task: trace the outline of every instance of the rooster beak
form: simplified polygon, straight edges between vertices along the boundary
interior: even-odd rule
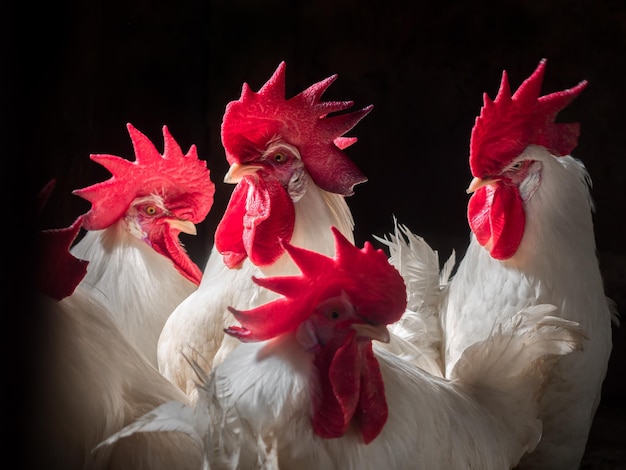
[[[500,179],[496,178],[482,178],[474,177],[466,190],[466,194],[471,194],[480,188],[484,186],[496,183]]]
[[[368,324],[358,323],[350,326],[356,331],[358,336],[369,338],[385,343],[390,343],[390,334],[385,325],[374,325]]]
[[[224,178],[224,183],[231,184],[237,184],[245,176],[255,174],[259,170],[263,168],[261,165],[245,164],[233,163],[230,167],[227,173]]]
[[[176,219],[169,219],[168,222],[170,226],[179,230],[184,233],[192,235],[197,235],[197,231],[196,227],[194,223],[188,220]]]

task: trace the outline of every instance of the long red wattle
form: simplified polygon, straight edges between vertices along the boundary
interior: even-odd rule
[[[214,237],[214,241],[216,248],[223,258],[225,265],[231,268],[238,266],[247,256],[243,242],[243,219],[246,209],[246,200],[249,185],[245,178],[236,185],[232,193],[226,210],[216,229]]]
[[[168,224],[163,224],[162,230],[158,232],[156,237],[151,237],[150,243],[155,251],[164,256],[171,259],[176,269],[187,279],[197,285],[199,285],[202,277],[202,272],[197,265],[190,260],[187,254],[178,241],[179,232],[174,232]]]
[[[522,200],[516,187],[511,185],[500,184],[496,185],[488,185],[477,190],[470,199],[468,206],[468,219],[471,229],[479,243],[483,246],[488,246],[491,255],[494,259],[503,260],[511,258],[516,252],[521,242],[524,233],[525,223],[525,214]]]
[[[223,256],[225,264],[230,268],[237,267],[247,256],[256,266],[265,266],[274,263],[284,252],[281,241],[290,241],[295,223],[295,212],[292,201],[287,192],[278,181],[271,180],[267,182],[260,178],[251,183],[249,177],[245,177],[237,185],[234,190],[225,213],[216,230],[215,237],[216,248]]]
[[[368,341],[360,343],[361,354],[362,360],[359,401],[355,416],[358,421],[365,444],[368,444],[378,436],[382,430],[388,418],[388,408],[385,398],[385,393],[384,384],[379,364],[374,354],[372,347],[372,343]]]
[[[319,373],[320,399],[314,407],[313,425],[316,435],[325,438],[335,438],[343,436],[354,418],[366,444],[372,441],[381,431],[387,421],[388,413],[383,381],[378,362],[373,354],[371,342],[357,342],[355,332],[351,333],[339,347],[328,343],[316,357],[315,364]]]
[[[343,344],[339,346],[329,343],[322,348],[316,356],[315,363],[319,374],[320,400],[314,405],[313,427],[316,434],[323,438],[334,438],[341,437],[346,431],[354,414],[359,399],[360,367],[358,359],[358,349],[354,338],[356,333],[354,330],[345,340]]]

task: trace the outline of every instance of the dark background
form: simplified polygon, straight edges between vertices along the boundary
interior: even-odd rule
[[[355,216],[357,244],[392,231],[394,215],[447,258],[453,248],[460,260],[468,241],[465,189],[471,178],[467,163],[470,132],[485,91],[494,99],[504,68],[508,71],[512,90],[533,72],[541,58],[548,58],[543,94],[571,87],[586,78],[590,86],[557,118],[562,122],[579,121],[583,130],[573,155],[584,161],[592,177],[598,254],[608,296],[626,313],[626,151],[626,86],[626,7],[624,1],[553,1],[413,2],[339,0],[310,1],[180,0],[79,1],[24,5],[5,16],[4,43],[7,58],[2,75],[6,78],[4,139],[6,228],[11,238],[5,264],[14,277],[18,267],[35,263],[19,250],[21,229],[29,226],[25,201],[54,176],[58,184],[35,228],[54,228],[68,225],[90,205],[70,192],[110,177],[108,172],[88,158],[90,153],[107,153],[135,159],[125,123],[130,122],[163,150],[162,126],[166,124],[185,152],[194,143],[201,158],[207,160],[217,190],[213,209],[194,237],[183,238],[191,256],[202,268],[212,245],[212,235],[233,188],[221,182],[227,167],[218,133],[225,104],[239,97],[243,81],[257,91],[283,59],[287,64],[287,92],[289,97],[334,73],[340,76],[323,97],[328,100],[354,100],[354,110],[373,103],[375,109],[348,134],[360,140],[346,152],[369,178],[347,201]],[[618,327],[601,405],[589,442],[584,468],[626,468],[626,409],[622,399],[626,392],[623,376],[626,332]],[[16,323],[21,330],[34,327],[28,319]]]

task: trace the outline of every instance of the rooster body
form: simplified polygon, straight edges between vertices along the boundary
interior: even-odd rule
[[[310,408],[316,393],[311,391],[311,383],[316,380],[313,358],[294,338],[284,338],[270,344],[239,346],[216,370],[218,378],[236,386],[231,395],[236,401],[222,403],[224,407],[233,406],[251,425],[254,431],[267,439],[276,438],[279,464],[287,468],[316,469],[360,469],[405,468],[451,470],[473,468],[508,469],[517,463],[524,453],[533,449],[541,435],[541,425],[537,417],[536,404],[529,387],[514,389],[515,384],[520,385],[524,382],[523,375],[505,386],[492,384],[476,386],[463,380],[447,381],[429,373],[381,347],[374,347],[385,386],[385,396],[390,408],[387,423],[375,440],[366,445],[357,428],[351,425],[344,435],[336,439],[325,439],[316,435],[311,424]],[[256,448],[246,454],[244,445],[239,468],[248,468],[257,456]],[[519,361],[505,364],[516,371],[530,365]]]
[[[85,217],[86,234],[71,250],[75,256],[89,261],[89,269],[82,284],[113,313],[115,322],[126,337],[157,367],[157,341],[166,319],[181,301],[196,289],[201,277],[201,271],[189,258],[178,238],[180,231],[195,235],[195,224],[203,220],[212,205],[214,188],[206,163],[198,160],[194,146],[185,156],[164,126],[165,151],[162,156],[146,137],[129,124],[128,128],[138,161],[132,163],[115,156],[105,155],[92,155],[92,159],[105,165],[114,174],[111,179],[74,192],[92,202],[92,207]]]
[[[374,250],[368,242],[361,251],[334,229],[337,244],[335,259],[285,243],[286,249],[301,270],[302,275],[255,278],[256,283],[283,296],[246,312],[230,308],[240,325],[229,326],[228,333],[244,342],[212,370],[212,379],[223,387],[217,395],[221,409],[234,413],[249,431],[239,442],[238,462],[226,468],[258,468],[259,442],[271,443],[279,468],[377,469],[391,468],[465,469],[470,468],[510,469],[539,441],[541,434],[537,400],[552,362],[582,347],[584,334],[575,323],[550,316],[553,306],[538,306],[522,312],[495,329],[489,339],[468,347],[449,380],[432,375],[391,352],[373,345],[371,340],[389,341],[389,333],[384,326],[398,321],[407,308],[405,285],[401,275],[389,264],[382,250]],[[182,414],[176,413],[170,417],[177,423]],[[195,408],[204,406],[202,400],[196,401]],[[149,430],[159,430],[157,421]],[[164,406],[157,413],[163,418]],[[186,420],[196,426],[198,421]]]
[[[580,464],[593,418],[598,405],[611,349],[611,305],[605,296],[597,259],[592,219],[593,206],[589,192],[590,178],[583,164],[567,154],[575,144],[579,129],[573,124],[551,124],[557,112],[581,91],[585,82],[572,89],[538,98],[545,61],[510,99],[505,73],[495,104],[486,98],[483,113],[477,120],[472,139],[472,170],[476,178],[468,191],[476,190],[470,201],[468,213],[473,230],[466,254],[448,287],[447,304],[443,313],[446,372],[450,373],[468,345],[487,337],[494,326],[505,321],[521,309],[544,303],[556,305],[558,316],[579,323],[589,336],[584,350],[562,359],[555,368],[544,395],[540,417],[544,424],[543,436],[537,450],[524,458],[519,468],[576,469]],[[498,154],[494,149],[500,137],[488,127],[499,106],[506,110],[507,102],[511,109],[528,107],[541,116],[546,115],[536,136],[518,139],[523,148],[515,152],[507,148],[506,131],[515,136],[516,126],[504,123],[517,120],[534,124],[532,111],[520,118],[512,111],[499,117],[504,133],[501,146],[509,151],[500,168],[492,166]]]
[[[35,304],[42,314],[40,318],[45,323],[46,339],[39,350],[36,401],[33,405],[33,455],[29,456],[38,468],[81,469],[198,469],[203,459],[202,450],[187,434],[175,432],[133,436],[105,449],[95,449],[100,442],[155,407],[173,400],[187,404],[187,397],[176,387],[165,379],[125,337],[114,322],[114,317],[100,301],[80,282],[87,270],[87,263],[72,256],[68,248],[80,229],[82,217],[72,225],[67,228],[42,232],[42,261]]]
[[[244,84],[240,100],[228,104],[222,125],[222,137],[230,167],[224,181],[236,184],[225,213],[216,231],[215,244],[205,267],[200,286],[175,309],[164,326],[158,345],[159,370],[189,394],[194,390],[196,375],[188,360],[197,363],[207,372],[215,365],[221,362],[238,343],[235,339],[225,336],[223,330],[234,321],[227,307],[252,308],[276,297],[273,293],[261,289],[252,282],[252,276],[262,276],[297,273],[297,269],[281,247],[280,240],[290,240],[293,244],[331,255],[335,245],[329,228],[335,226],[352,241],[354,222],[344,196],[352,194],[352,186],[366,179],[341,151],[357,139],[341,137],[369,112],[371,108],[326,118],[331,111],[341,111],[351,106],[352,102],[321,102],[320,97],[337,76],[318,82],[289,100],[285,100],[285,64],[281,63],[273,75],[257,94]]]

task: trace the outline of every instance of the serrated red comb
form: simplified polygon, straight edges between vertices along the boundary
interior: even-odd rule
[[[227,329],[228,333],[244,341],[258,341],[268,339],[297,328],[310,314],[317,303],[323,298],[338,295],[343,291],[357,307],[360,316],[375,324],[389,324],[398,320],[404,312],[407,304],[405,283],[398,271],[389,264],[387,257],[382,250],[376,249],[367,241],[361,250],[348,241],[336,228],[332,227],[335,240],[335,257],[331,258],[316,252],[284,243],[284,247],[301,271],[299,276],[281,276],[266,278],[253,278],[254,283],[284,296],[278,299],[251,310],[245,311],[230,309],[242,326]]]
[[[129,123],[127,127],[134,149],[136,160],[132,162],[114,155],[92,154],[90,158],[99,163],[112,173],[111,179],[72,192],[92,203],[91,209],[85,214],[84,225],[87,230],[95,230],[107,228],[116,221],[125,213],[133,199],[139,196],[146,196],[154,193],[187,194],[194,199],[191,221],[195,223],[202,222],[212,207],[215,188],[205,161],[199,160],[195,145],[191,146],[187,154],[183,154],[180,147],[170,134],[168,127],[163,125],[164,151],[162,156],[151,141]]]
[[[578,123],[558,124],[554,122],[559,112],[574,100],[588,84],[584,80],[574,87],[539,97],[547,60],[542,58],[533,74],[525,80],[515,93],[511,96],[507,73],[503,72],[500,86],[497,96],[493,101],[484,93],[484,104],[472,130],[470,145],[470,166],[473,176],[480,177],[496,174],[507,164],[519,155],[528,145],[534,144],[546,147],[555,157],[569,154],[577,145],[580,128]]]
[[[353,101],[321,101],[321,96],[338,76],[334,75],[314,84],[292,98],[285,100],[285,62],[281,62],[272,76],[256,93],[244,82],[239,100],[230,102],[226,107],[221,128],[221,137],[229,164],[247,162],[265,148],[268,142],[279,136],[298,148],[305,166],[316,184],[326,191],[344,195],[351,195],[355,185],[368,180],[342,150],[355,142],[356,138],[341,137],[371,111],[371,105],[357,111],[332,116],[328,114],[346,110],[353,105]]]

